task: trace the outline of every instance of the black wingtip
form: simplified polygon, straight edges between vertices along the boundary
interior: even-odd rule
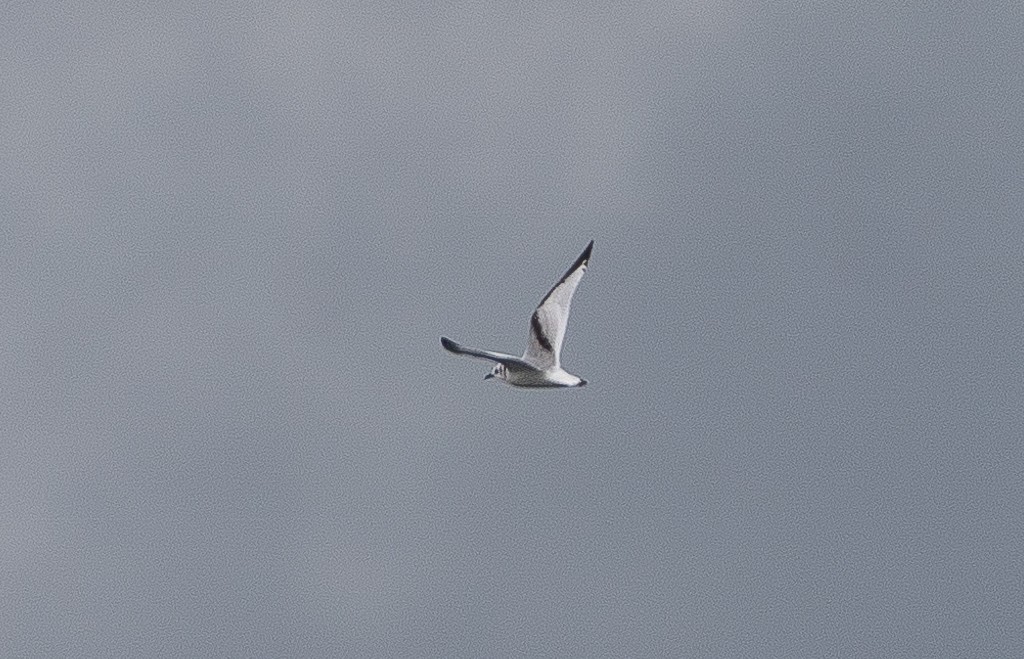
[[[588,263],[594,243],[592,239],[581,254],[565,272],[555,285],[552,287],[541,301],[539,305],[543,305],[544,303],[552,293],[556,289],[574,272],[582,266],[585,267]]]
[[[586,247],[579,259],[579,261],[584,262],[588,261],[594,244],[594,240],[591,240]]]
[[[587,265],[590,257],[594,242],[592,239],[581,254],[567,271],[566,276],[582,265]]]

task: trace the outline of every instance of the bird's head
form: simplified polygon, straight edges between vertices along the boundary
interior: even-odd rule
[[[487,375],[485,375],[485,380],[489,379],[496,378],[504,380],[507,374],[506,368],[503,364],[497,363]]]

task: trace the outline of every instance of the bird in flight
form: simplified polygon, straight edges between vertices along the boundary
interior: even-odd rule
[[[542,300],[531,316],[527,349],[521,358],[506,354],[465,347],[445,337],[441,338],[442,347],[453,353],[475,357],[495,362],[493,369],[486,375],[484,379],[497,378],[517,387],[578,387],[586,385],[587,381],[564,370],[560,364],[560,353],[565,335],[572,297],[587,267],[593,244],[592,239],[582,253]]]

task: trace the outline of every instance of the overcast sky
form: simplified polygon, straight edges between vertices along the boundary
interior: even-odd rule
[[[1024,24],[1019,3],[746,1],[603,4],[523,3],[333,3],[14,2],[5,4],[0,29],[0,640],[4,656],[467,656],[1021,657],[1024,652]],[[592,238],[594,255],[575,299],[562,364],[591,383],[585,389],[525,391],[482,379],[489,366],[442,351],[439,335],[482,348],[521,352],[531,309]]]

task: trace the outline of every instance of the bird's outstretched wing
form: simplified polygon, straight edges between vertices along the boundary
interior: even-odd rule
[[[441,337],[441,343],[444,348],[452,353],[474,357],[504,364],[507,366],[526,366],[523,359],[511,355],[465,347],[445,337]]]
[[[545,369],[560,366],[560,352],[563,344],[572,298],[587,267],[593,244],[592,239],[579,257],[542,300],[531,316],[528,344],[522,359],[537,368]]]

